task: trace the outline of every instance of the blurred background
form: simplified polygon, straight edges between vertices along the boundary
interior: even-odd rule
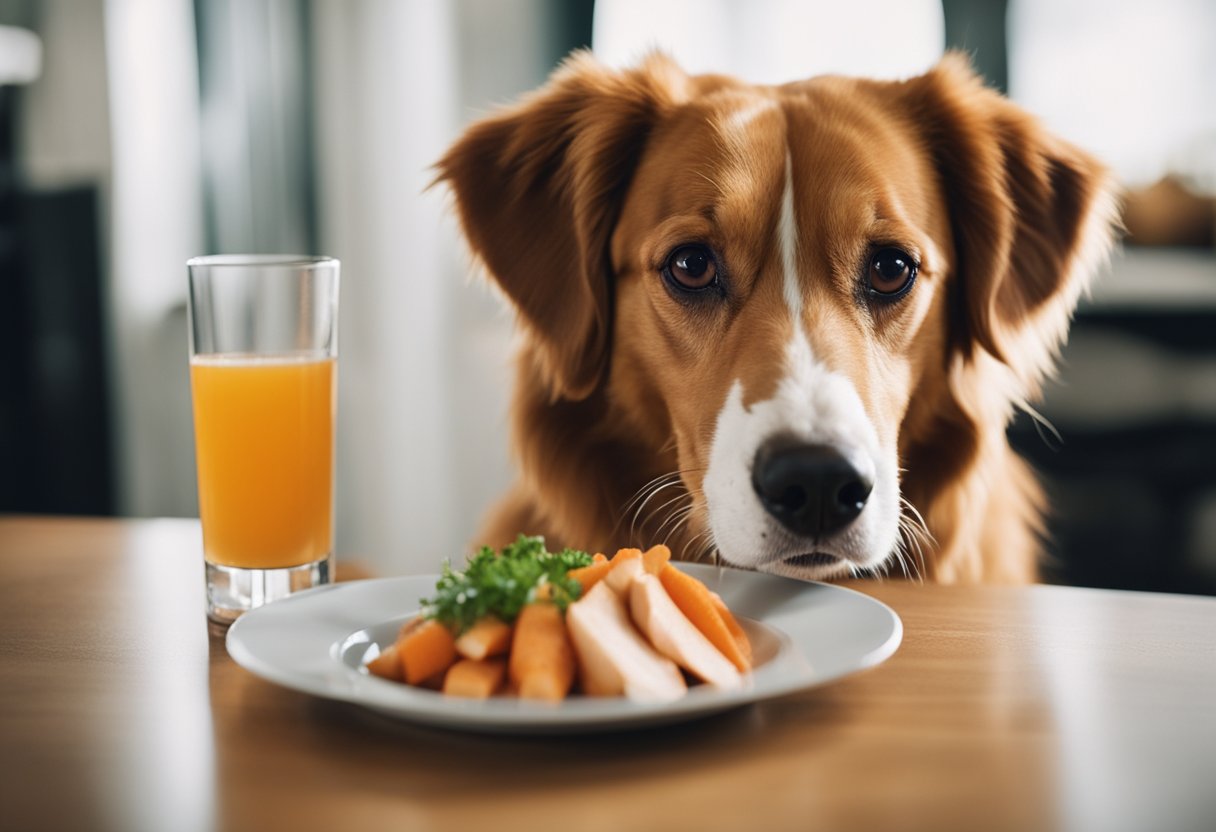
[[[505,425],[512,319],[472,273],[442,192],[426,190],[433,163],[466,123],[539,84],[569,50],[589,46],[611,65],[626,65],[652,45],[666,48],[691,71],[727,71],[758,82],[779,82],[830,71],[896,79],[924,71],[948,48],[966,49],[990,83],[1113,166],[1128,190],[1125,243],[1079,312],[1058,382],[1040,409],[1054,429],[1019,418],[1010,437],[1047,479],[1053,510],[1051,580],[1084,585],[1216,594],[1216,155],[1215,3],[1201,0],[531,0],[0,0],[0,512],[150,516],[197,516],[187,363],[184,260],[199,253],[325,253],[343,260],[338,460],[338,552],[358,556],[381,575],[425,571],[463,552],[483,510],[511,479]]]

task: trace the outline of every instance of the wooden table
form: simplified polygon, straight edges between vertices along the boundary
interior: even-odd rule
[[[507,739],[422,729],[276,687],[235,666],[203,617],[200,531],[196,522],[0,518],[0,828],[118,830],[285,829],[637,830],[641,829],[1216,830],[1216,599],[1061,588],[958,588],[882,583],[856,585],[894,607],[905,623],[904,645],[887,664],[833,685],[682,726],[605,736]]]

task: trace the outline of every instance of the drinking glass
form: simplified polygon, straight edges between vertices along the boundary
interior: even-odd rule
[[[339,262],[334,258],[279,255],[225,255],[192,258],[187,262],[189,278],[190,365],[199,501],[205,559],[207,615],[216,622],[229,624],[244,612],[297,591],[330,582],[333,562],[334,449],[336,410]]]

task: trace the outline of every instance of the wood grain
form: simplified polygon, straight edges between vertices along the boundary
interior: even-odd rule
[[[1216,770],[1216,599],[1061,588],[957,588],[889,583],[853,584],[892,606],[905,621],[904,645],[886,664],[833,685],[685,725],[608,735],[532,739],[482,737],[419,728],[275,687],[233,664],[203,614],[201,544],[197,521],[0,518],[0,828],[133,830],[422,828],[435,829],[977,829],[1216,829],[1216,795],[1209,772]]]

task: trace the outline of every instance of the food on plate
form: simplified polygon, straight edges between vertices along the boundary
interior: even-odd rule
[[[612,567],[612,562],[606,559],[587,566],[572,570],[567,575],[579,582],[583,596],[598,582],[605,577]]]
[[[396,644],[390,646],[373,659],[368,662],[366,666],[371,674],[393,681],[404,681],[402,666]]]
[[[685,695],[687,685],[676,664],[659,653],[634,626],[623,599],[604,581],[596,585],[586,596],[570,606],[567,612],[567,624],[578,655],[583,689],[588,695],[603,696],[624,695],[639,701],[670,701]]]
[[[734,641],[745,666],[749,668],[755,663],[750,642],[746,634],[723,600],[717,593],[710,591],[710,597],[713,604]]]
[[[416,626],[405,631],[398,639],[395,646],[400,657],[403,679],[409,684],[418,684],[443,672],[456,661],[457,655],[454,638],[449,628],[434,619],[426,619]]]
[[[657,576],[670,562],[671,552],[666,546],[660,545],[653,547],[645,552],[642,557],[643,562],[643,566],[646,572]]]
[[[507,623],[513,622],[526,604],[533,600],[537,588],[548,585],[552,600],[562,610],[579,595],[581,588],[577,581],[567,575],[571,570],[590,565],[595,560],[584,552],[567,549],[555,554],[546,551],[543,538],[522,536],[498,553],[485,546],[470,559],[464,570],[456,571],[445,565],[433,597],[424,601],[424,616],[441,621],[460,634],[467,630],[479,619],[492,614]]]
[[[503,657],[476,660],[465,658],[457,661],[444,673],[442,692],[448,695],[469,698],[487,698],[495,694],[502,688],[506,678],[507,662]]]
[[[659,573],[659,579],[673,602],[679,609],[740,672],[747,672],[751,663],[747,657],[751,648],[742,648],[736,638],[743,633],[727,610],[726,615],[730,617],[734,627],[727,624],[722,612],[724,605],[720,608],[713,600],[713,593],[702,583],[691,576],[669,565]]]
[[[751,665],[751,649],[746,634],[718,596],[700,582],[670,564],[670,551],[662,545],[645,550],[621,549],[611,558],[566,549],[557,554],[546,551],[542,538],[522,536],[499,553],[483,547],[461,571],[445,566],[433,597],[424,600],[422,613],[403,627],[397,641],[366,663],[369,673],[394,681],[434,688],[456,697],[485,698],[502,693],[556,703],[574,691],[591,696],[625,696],[638,701],[665,702],[684,696],[690,684],[702,683],[725,690],[740,688]]]
[[[562,611],[550,600],[540,600],[526,605],[517,618],[509,662],[509,677],[515,691],[523,698],[559,701],[565,697],[573,684],[575,672],[575,658]]]
[[[619,551],[612,561],[612,567],[604,578],[604,582],[613,592],[622,597],[627,596],[629,587],[637,576],[644,573],[644,567],[640,549],[627,549]]]
[[[462,634],[456,639],[455,646],[458,653],[466,659],[480,660],[504,654],[510,650],[513,627],[490,613],[478,619]]]
[[[629,606],[632,620],[660,653],[699,679],[723,689],[736,689],[742,686],[742,674],[680,610],[672,600],[658,577],[647,572],[635,577],[629,588]]]

